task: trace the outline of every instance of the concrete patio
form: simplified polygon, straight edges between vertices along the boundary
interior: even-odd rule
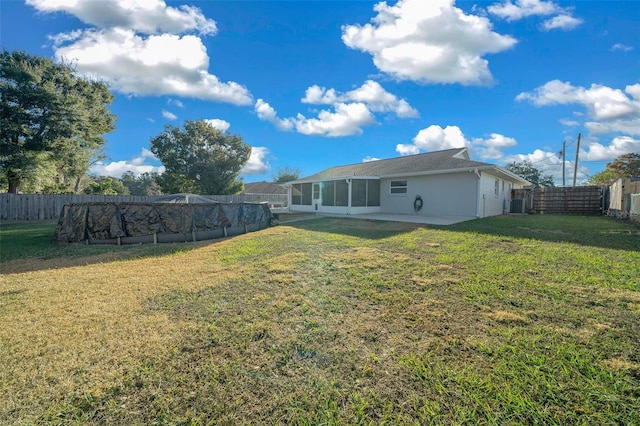
[[[281,223],[310,219],[320,217],[336,217],[354,219],[359,219],[387,221],[413,223],[445,226],[475,219],[475,217],[443,216],[431,216],[415,215],[393,214],[375,213],[352,215],[326,214],[301,214],[292,213],[284,209],[272,209],[272,213],[281,215],[280,218]],[[287,220],[286,215],[291,214],[291,220]]]

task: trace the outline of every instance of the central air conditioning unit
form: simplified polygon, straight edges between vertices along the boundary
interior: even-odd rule
[[[511,199],[510,206],[510,213],[524,214],[525,212],[525,199],[519,198],[517,199]]]

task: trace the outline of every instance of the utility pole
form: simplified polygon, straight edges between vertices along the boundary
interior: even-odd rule
[[[563,187],[566,185],[565,180],[565,169],[566,149],[566,140],[563,140],[562,157],[562,185]]]
[[[580,147],[581,133],[579,133],[578,136],[576,152],[576,155],[574,167],[573,183],[573,187],[575,187],[576,183],[577,171],[578,165],[579,149]]]

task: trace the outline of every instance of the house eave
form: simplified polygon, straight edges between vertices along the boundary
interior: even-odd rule
[[[531,185],[531,183],[507,170],[493,165],[487,165],[485,166],[472,166],[460,168],[437,170],[431,170],[407,173],[406,172],[402,173],[386,174],[378,176],[347,175],[321,179],[304,179],[288,182],[289,185],[294,184],[314,183],[322,181],[331,181],[353,179],[374,179],[376,180],[394,178],[411,177],[433,175],[459,173],[482,171],[491,171],[507,179],[520,183],[525,186]]]
[[[335,181],[339,180],[358,179],[371,179],[378,180],[382,177],[377,176],[361,175],[348,175],[344,176],[340,176],[328,178],[320,179],[304,179],[293,181],[288,182],[288,184],[316,183],[323,181]]]

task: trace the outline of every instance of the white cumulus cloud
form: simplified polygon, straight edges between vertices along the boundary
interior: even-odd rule
[[[547,16],[556,15],[542,22],[541,28],[546,31],[554,29],[570,30],[575,28],[583,22],[581,19],[573,17],[570,9],[561,7],[560,5],[552,1],[536,0],[517,0],[513,2],[510,0],[506,0],[501,3],[496,3],[487,7],[487,10],[493,15],[511,22],[516,21],[532,16]]]
[[[542,27],[544,30],[549,31],[554,29],[571,30],[575,28],[583,22],[581,19],[568,15],[559,15],[543,22]]]
[[[490,6],[486,9],[492,14],[508,21],[516,21],[531,16],[547,16],[561,12],[562,8],[552,1],[532,0],[516,0],[515,4],[511,0],[507,0],[502,3],[496,3]]]
[[[553,80],[531,92],[523,92],[516,97],[517,100],[530,102],[537,106],[564,105],[576,104],[584,107],[588,118],[583,124],[584,128],[589,132],[583,144],[580,157],[590,161],[598,161],[611,160],[625,153],[640,151],[640,143],[637,138],[640,134],[640,84],[627,85],[624,90],[611,88],[603,85],[593,84],[588,88],[574,86],[570,83]],[[580,121],[563,119],[561,123],[566,126],[573,127],[580,125]],[[574,112],[575,116],[580,118],[586,115],[580,112]],[[600,139],[609,140],[608,144],[604,143]]]
[[[172,120],[176,120],[177,118],[177,116],[173,113],[169,111],[165,110],[162,110],[162,115],[165,119]]]
[[[434,151],[447,149],[468,147],[470,143],[465,137],[461,130],[458,126],[447,126],[443,128],[438,125],[432,125],[419,131],[417,135],[413,139],[413,145],[420,151]],[[408,152],[413,151],[405,146],[400,149]]]
[[[613,45],[610,50],[614,52],[618,51],[627,52],[633,50],[633,46],[630,46],[619,43],[617,43]]]
[[[587,161],[606,161],[614,159],[625,153],[640,152],[640,139],[635,139],[629,136],[615,136],[608,145],[604,145],[598,142],[592,142],[587,144],[579,157]]]
[[[536,149],[533,153],[511,155],[504,157],[502,161],[505,165],[512,162],[519,162],[528,161],[532,163],[535,168],[539,170],[542,176],[551,175],[557,184],[562,184],[562,171],[563,165],[562,158],[556,153],[544,150]],[[566,184],[571,184],[573,180],[574,170],[574,162],[567,159],[564,164],[565,172],[565,180]],[[575,179],[579,183],[588,178],[589,174],[589,168],[579,164]]]
[[[334,89],[328,89],[314,85],[308,88],[305,93],[305,97],[300,101],[310,104],[322,104],[331,105],[339,103],[354,102],[364,103],[372,112],[393,112],[399,117],[405,118],[419,116],[418,111],[411,107],[407,101],[403,99],[399,99],[394,95],[385,90],[380,84],[372,80],[367,80],[362,86],[354,90],[343,93],[338,92]]]
[[[376,157],[370,156],[366,156],[368,157],[363,158],[362,162],[366,162],[379,161],[380,159]]]
[[[202,34],[214,34],[217,30],[215,21],[205,17],[199,8],[185,5],[174,7],[167,6],[164,0],[119,0],[115,1],[87,0],[26,0],[27,4],[42,12],[65,12],[75,16],[84,22],[98,27],[107,28],[118,27],[131,29],[148,34],[167,32],[171,33],[194,32]]]
[[[471,141],[471,145],[474,151],[478,153],[479,157],[484,160],[501,160],[504,156],[503,150],[517,145],[516,139],[496,133],[492,133],[489,138],[475,138]]]
[[[284,131],[289,131],[293,129],[294,124],[292,119],[279,119],[277,112],[270,104],[266,102],[262,99],[258,99],[254,107],[254,109],[258,116],[260,120],[266,121],[270,122],[275,125],[277,129]]]
[[[490,21],[485,17],[467,14],[454,6],[454,0],[401,0],[391,7],[385,2],[378,3],[373,7],[377,15],[367,24],[346,25],[342,27],[342,39],[346,46],[371,54],[376,68],[401,80],[411,80],[423,83],[459,83],[465,85],[487,85],[492,83],[493,79],[484,55],[504,51],[515,45],[516,40],[509,36],[501,35],[493,31]]]
[[[184,109],[185,107],[183,103],[179,100],[175,99],[168,99],[167,102],[168,105],[173,105],[179,108]]]
[[[521,101],[529,101],[538,106],[577,104],[586,107],[588,115],[596,120],[610,120],[634,117],[640,115],[640,84],[630,85],[626,87],[624,91],[593,83],[590,88],[575,86],[568,82],[563,82],[559,80],[553,80],[537,88],[532,92],[522,92],[515,99]]]
[[[443,127],[436,125],[432,125],[419,131],[413,139],[411,144],[397,144],[396,151],[401,155],[412,155],[425,151],[425,152],[456,148],[462,148],[467,147],[482,160],[500,160],[504,158],[503,150],[517,145],[516,139],[502,135],[498,133],[491,133],[488,138],[467,138],[459,127],[454,125]]]
[[[372,124],[376,122],[374,113],[395,113],[399,118],[416,117],[419,113],[405,101],[388,92],[378,83],[372,80],[367,80],[361,87],[344,93],[314,85],[308,88],[300,102],[309,104],[324,105],[331,105],[333,110],[320,110],[316,117],[309,118],[299,112],[295,117],[280,118],[276,110],[268,103],[261,99],[256,102],[254,109],[261,120],[270,122],[280,130],[287,131],[295,130],[300,134],[330,137],[348,136],[363,133],[362,127]]]
[[[254,101],[247,88],[233,81],[223,82],[209,72],[210,58],[200,36],[214,34],[216,30],[215,21],[206,18],[198,8],[189,6],[170,7],[162,0],[115,0],[111,1],[73,0],[29,0],[28,3],[43,13],[65,12],[94,27],[50,36],[56,58],[73,62],[79,73],[108,81],[116,91],[137,96],[173,95],[247,106]]]
[[[640,136],[640,118],[627,120],[618,120],[607,122],[597,122],[589,121],[584,124],[585,128],[592,134],[599,135],[613,133],[620,133],[635,136]]]
[[[143,173],[151,173],[155,172],[160,174],[164,172],[165,167],[161,165],[157,165],[149,164],[149,162],[159,163],[157,159],[150,150],[143,148],[139,155],[129,160],[114,161],[108,162],[99,161],[90,167],[90,172],[96,175],[105,176],[109,176],[119,178],[127,171],[132,171],[137,177]]]
[[[255,108],[260,119],[271,122],[281,130],[291,130],[295,129],[298,133],[308,135],[332,137],[347,136],[362,133],[362,126],[368,125],[375,122],[375,118],[367,106],[361,103],[352,103],[348,104],[340,103],[334,105],[334,112],[327,110],[323,110],[319,112],[317,118],[308,118],[301,114],[297,114],[297,116],[283,119],[279,118],[275,110],[267,103],[259,99]]]
[[[213,127],[223,132],[226,132],[230,127],[230,123],[225,120],[219,119],[205,119],[204,121]]]
[[[335,112],[324,110],[320,111],[317,118],[307,118],[299,113],[295,119],[295,127],[298,132],[307,135],[312,135],[333,137],[353,135],[362,133],[362,126],[374,123],[375,118],[367,106],[362,103],[351,103],[349,104],[339,103],[334,106]]]
[[[241,170],[240,174],[263,174],[267,172],[270,168],[267,158],[270,154],[269,150],[265,147],[252,147],[250,157],[248,161],[245,166]]]

